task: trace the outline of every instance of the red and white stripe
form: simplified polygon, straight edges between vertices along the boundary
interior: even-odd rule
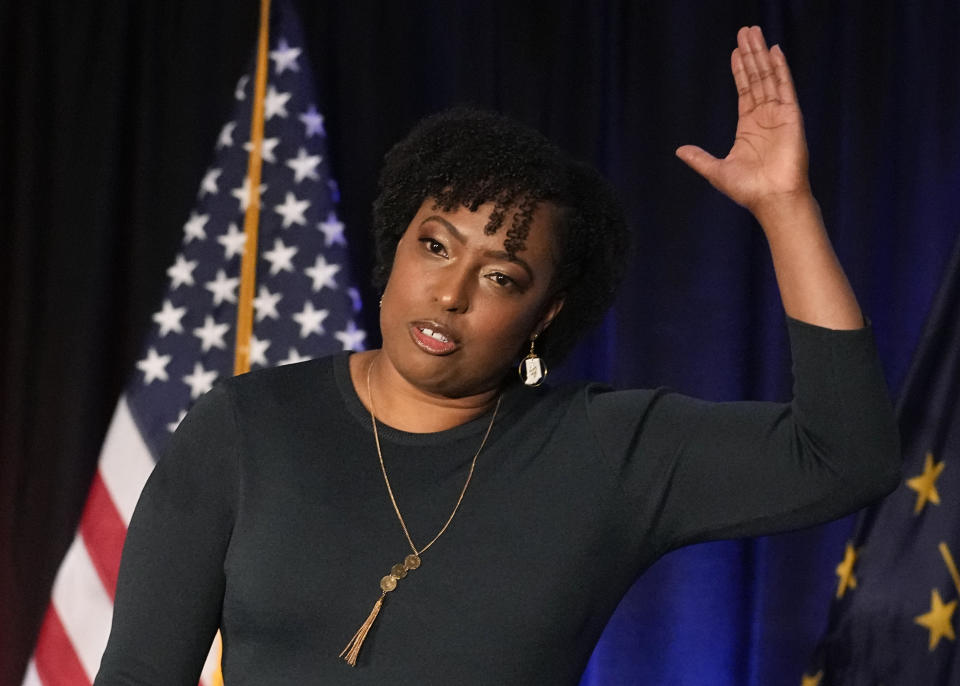
[[[97,472],[94,477],[76,535],[60,567],[53,586],[52,595],[23,684],[27,686],[90,686],[96,674],[109,636],[117,577],[124,537],[139,495],[155,463],[133,420],[125,397],[120,398],[102,449]],[[212,648],[203,671],[203,683],[209,683],[216,668],[216,651]]]

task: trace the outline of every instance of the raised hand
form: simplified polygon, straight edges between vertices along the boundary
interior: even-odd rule
[[[731,57],[731,67],[738,94],[738,121],[734,145],[724,159],[717,159],[697,146],[687,145],[677,149],[677,155],[724,194],[751,211],[763,229],[769,245],[785,311],[789,316],[812,324],[835,329],[857,329],[864,323],[857,301],[832,248],[818,205],[811,192],[808,177],[808,156],[801,114],[787,63],[778,45],[768,49],[759,27],[743,27],[738,31],[737,46]]]
[[[715,187],[736,202],[750,210],[758,219],[770,205],[793,202],[800,196],[809,195],[808,158],[802,118],[789,68],[779,46],[768,49],[760,27],[742,27],[737,34],[737,47],[731,55],[731,68],[738,93],[738,122],[733,146],[725,158],[718,159],[697,146],[687,145],[677,148],[676,155],[705,178]]]

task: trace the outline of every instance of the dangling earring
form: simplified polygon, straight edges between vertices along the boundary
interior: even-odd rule
[[[525,385],[532,387],[540,386],[548,372],[546,365],[543,361],[536,353],[534,349],[535,342],[537,335],[535,334],[530,340],[530,352],[521,362],[518,369],[519,376]]]

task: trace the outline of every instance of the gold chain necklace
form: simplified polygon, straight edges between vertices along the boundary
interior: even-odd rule
[[[409,572],[420,567],[421,563],[420,556],[435,543],[447,529],[458,510],[471,480],[478,457],[484,447],[493,427],[502,398],[502,393],[498,398],[490,421],[480,445],[472,460],[467,477],[453,510],[443,526],[430,542],[420,549],[415,546],[397,504],[386,470],[377,429],[376,413],[370,381],[372,368],[377,358],[375,357],[368,366],[366,377],[366,386],[370,407],[370,414],[376,448],[383,476],[390,499],[412,553],[406,556],[403,562],[392,566],[390,572],[380,580],[381,596],[376,602],[369,616],[340,654],[351,666],[355,666],[360,649],[373,623],[381,609],[386,595],[396,588],[398,580],[405,578]]]

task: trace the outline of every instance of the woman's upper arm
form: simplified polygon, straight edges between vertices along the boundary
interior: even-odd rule
[[[759,535],[811,525],[849,513],[888,492],[899,480],[899,437],[869,328],[853,331],[833,331],[789,320],[794,367],[794,397],[791,403],[742,402],[712,403],[665,391],[651,392],[633,391],[596,395],[590,406],[600,446],[612,459],[619,460],[625,497],[637,501],[634,511],[646,513],[647,522],[666,548],[709,539]]]
[[[237,427],[229,389],[220,384],[199,400],[181,423],[165,453],[148,480],[133,515],[125,541],[116,594],[111,632],[96,684],[195,684],[219,623],[225,582],[223,564],[234,521],[238,478]]]

